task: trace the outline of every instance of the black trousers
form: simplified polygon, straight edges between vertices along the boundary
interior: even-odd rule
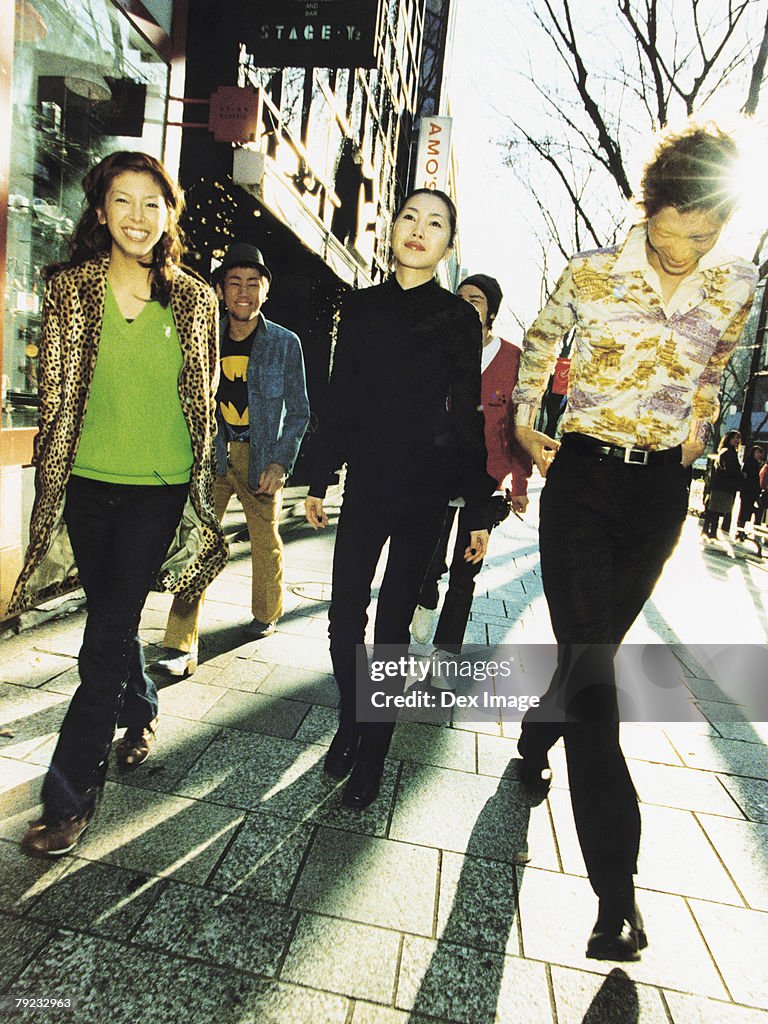
[[[329,620],[330,651],[340,696],[340,723],[344,728],[356,722],[356,647],[364,643],[373,577],[385,543],[389,540],[387,563],[379,593],[374,632],[374,644],[400,645],[406,653],[410,640],[410,623],[418,600],[420,587],[440,533],[448,500],[447,491],[434,488],[423,490],[385,487],[381,482],[362,478],[348,473],[334,550],[332,592]],[[373,760],[384,759],[395,724],[391,722],[361,722],[362,745],[361,756]],[[368,686],[368,680],[361,680],[361,685]]]
[[[447,554],[451,531],[458,511],[458,527],[450,565],[449,586],[444,598],[433,641],[435,647],[459,655],[473,601],[477,576],[482,569],[483,561],[475,564],[465,561],[464,554],[470,540],[470,525],[465,507],[448,506],[438,541],[421,587],[418,603],[426,608],[437,608],[439,600],[439,579],[448,571]],[[508,507],[499,496],[499,505],[503,510],[490,528],[501,523],[508,513]]]
[[[524,757],[541,758],[560,736],[564,738],[574,818],[591,885],[599,897],[631,890],[639,851],[640,819],[637,798],[619,742],[619,718],[613,660],[618,646],[651,594],[664,565],[677,544],[687,510],[689,474],[680,464],[677,451],[666,459],[639,466],[583,449],[566,437],[549,472],[541,498],[540,537],[542,579],[558,648],[558,666],[541,706],[525,715],[519,748]]]
[[[182,512],[189,485],[151,486],[111,484],[74,476],[68,482],[64,516],[87,603],[87,619],[78,663],[81,682],[66,713],[43,789],[44,818],[52,824],[68,816],[79,816],[91,809],[104,780],[110,746],[118,723],[135,730],[145,728],[157,714],[157,692],[145,669],[138,629],[142,609],[169,547]]]

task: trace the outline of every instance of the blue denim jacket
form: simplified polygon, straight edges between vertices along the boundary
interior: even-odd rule
[[[247,371],[250,440],[249,465],[249,487],[256,489],[261,473],[269,463],[279,463],[290,473],[297,457],[300,444],[309,421],[309,408],[302,351],[298,335],[266,319],[260,314],[260,323],[253,345]],[[227,471],[227,445],[223,419],[217,407],[216,417],[218,428],[215,444],[217,474],[224,477]],[[220,329],[220,342],[229,326],[228,316],[223,316]]]

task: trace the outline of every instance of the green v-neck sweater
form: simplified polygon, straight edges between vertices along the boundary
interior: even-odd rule
[[[182,365],[181,349],[171,310],[154,301],[148,302],[134,321],[129,323],[122,315],[108,285],[98,354],[73,470],[76,475],[107,482],[140,485],[158,485],[189,482],[192,463],[191,441],[179,398],[177,381]]]

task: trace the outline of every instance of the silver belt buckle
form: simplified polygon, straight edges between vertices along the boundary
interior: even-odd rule
[[[647,465],[649,456],[649,452],[646,450],[634,448],[625,448],[624,457],[623,461],[627,464],[638,465]]]

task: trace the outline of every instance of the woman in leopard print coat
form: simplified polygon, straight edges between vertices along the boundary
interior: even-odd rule
[[[17,611],[81,581],[87,595],[88,615],[79,661],[81,682],[66,715],[43,789],[44,816],[31,826],[21,845],[35,856],[57,855],[71,850],[89,823],[101,790],[115,727],[123,723],[127,731],[116,750],[121,768],[134,768],[148,756],[158,695],[145,667],[137,630],[142,609],[175,534],[185,525],[193,527],[192,558],[168,563],[160,573],[165,586],[189,600],[200,594],[226,563],[227,548],[213,508],[211,462],[218,366],[218,306],[209,285],[178,267],[182,249],[178,225],[183,199],[163,165],[144,153],[117,152],[106,158],[85,177],[86,209],[72,237],[70,262],[48,270],[40,350],[40,430],[35,442],[36,489],[27,554],[10,606]]]

